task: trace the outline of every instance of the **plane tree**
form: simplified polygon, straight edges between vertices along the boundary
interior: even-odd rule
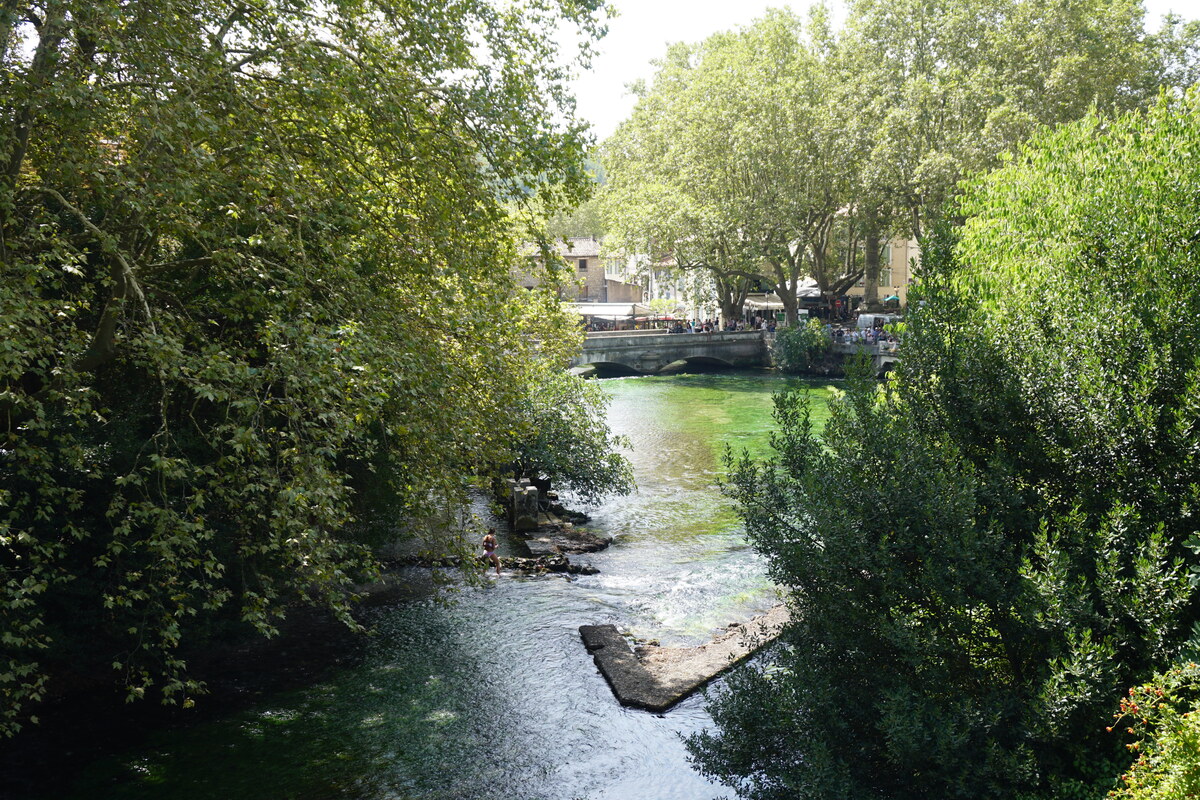
[[[691,102],[695,48],[679,43],[671,47],[661,63],[652,87],[638,86],[639,98],[633,113],[601,147],[608,180],[600,191],[600,202],[610,230],[605,245],[610,251],[625,253],[638,260],[640,268],[706,272],[712,279],[722,319],[738,318],[750,283],[758,278],[754,259],[730,209],[721,204],[699,153],[684,141],[697,142],[697,131],[689,129],[695,116],[684,112],[683,104]],[[719,148],[719,142],[709,142],[708,147]]]
[[[699,45],[672,47],[649,88],[643,87],[633,115],[605,145],[604,159],[609,181],[603,194],[616,242],[670,252],[678,263],[705,267],[726,287],[721,303],[729,303],[748,281],[767,280],[781,299],[790,322],[798,320],[797,288],[810,273],[828,290],[837,276],[828,259],[828,235],[838,212],[847,201],[852,152],[845,147],[824,46],[805,33],[805,24],[791,12],[774,11],[744,30],[714,35]],[[818,14],[812,29],[820,31]]]
[[[601,33],[602,0],[288,2],[223,0],[27,0],[0,8],[4,63],[0,82],[0,493],[0,731],[11,734],[67,668],[112,677],[135,696],[190,700],[199,688],[186,671],[184,648],[205,625],[238,624],[271,635],[290,603],[315,602],[349,618],[351,586],[373,571],[372,539],[351,523],[367,486],[383,481],[405,519],[454,508],[477,470],[506,460],[512,444],[511,410],[535,387],[534,359],[561,360],[574,338],[551,297],[516,290],[509,276],[518,235],[507,209],[535,197],[549,209],[585,197],[584,142],[567,100],[564,69],[549,34],[561,25],[578,29],[586,42]]]
[[[920,240],[932,213],[957,193],[958,182],[970,174],[997,166],[999,155],[1012,150],[1041,126],[1077,120],[1093,108],[1117,113],[1147,106],[1161,88],[1189,86],[1198,31],[1176,19],[1154,35],[1145,31],[1141,4],[1135,0],[1059,4],[1021,0],[858,0],[852,4],[841,45],[859,109],[871,119],[872,144],[866,165],[874,195],[901,217],[899,231]]]

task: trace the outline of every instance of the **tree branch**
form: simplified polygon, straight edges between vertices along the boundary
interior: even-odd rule
[[[27,77],[30,88],[30,98],[17,114],[14,129],[14,146],[5,169],[8,187],[14,187],[24,161],[35,115],[37,110],[37,95],[42,88],[49,83],[53,67],[52,60],[66,32],[64,3],[59,0],[50,0],[47,6],[44,24],[40,28],[40,37]]]
[[[75,364],[76,370],[92,371],[115,356],[115,334],[120,315],[121,306],[130,293],[138,300],[152,331],[156,330],[148,303],[129,262],[112,240],[111,236],[96,226],[82,211],[65,199],[61,193],[49,187],[40,187],[36,190],[51,197],[80,222],[99,242],[104,252],[113,259],[109,274],[113,282],[113,289],[101,315],[100,321],[87,350]]]

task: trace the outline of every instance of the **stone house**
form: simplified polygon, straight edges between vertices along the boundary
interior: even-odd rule
[[[576,286],[565,288],[562,299],[578,302],[601,303],[642,303],[644,289],[640,284],[630,283],[620,278],[617,271],[620,265],[620,259],[600,257],[601,239],[596,236],[581,237],[570,237],[564,245],[561,239],[557,241],[559,253],[573,270],[576,280]],[[535,269],[517,276],[519,284],[527,288],[534,288],[540,282]],[[535,262],[539,257],[530,256]]]

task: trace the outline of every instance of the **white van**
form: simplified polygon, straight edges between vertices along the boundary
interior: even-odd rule
[[[858,316],[857,329],[879,329],[889,324],[900,321],[902,316],[894,314],[873,314],[865,313]]]

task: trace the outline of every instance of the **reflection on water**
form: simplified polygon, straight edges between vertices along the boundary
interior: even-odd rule
[[[703,800],[733,795],[691,769],[680,737],[709,725],[701,697],[693,696],[663,716],[620,708],[579,641],[578,625],[607,623],[666,644],[699,644],[718,627],[768,608],[775,600],[758,556],[747,547],[736,517],[714,487],[725,446],[765,451],[772,393],[784,385],[778,377],[745,374],[622,379],[602,382],[612,399],[609,424],[632,441],[638,494],[612,500],[593,512],[591,527],[615,536],[613,547],[586,557],[602,572],[581,578],[507,576],[459,593],[451,606],[423,599],[369,612],[375,633],[365,663],[316,686],[271,697],[254,709],[180,730],[160,732],[145,749],[95,765],[76,788],[75,797],[289,800],[337,798],[554,800],[653,797]],[[824,388],[813,393],[823,410]],[[509,537],[501,552],[520,546]]]

